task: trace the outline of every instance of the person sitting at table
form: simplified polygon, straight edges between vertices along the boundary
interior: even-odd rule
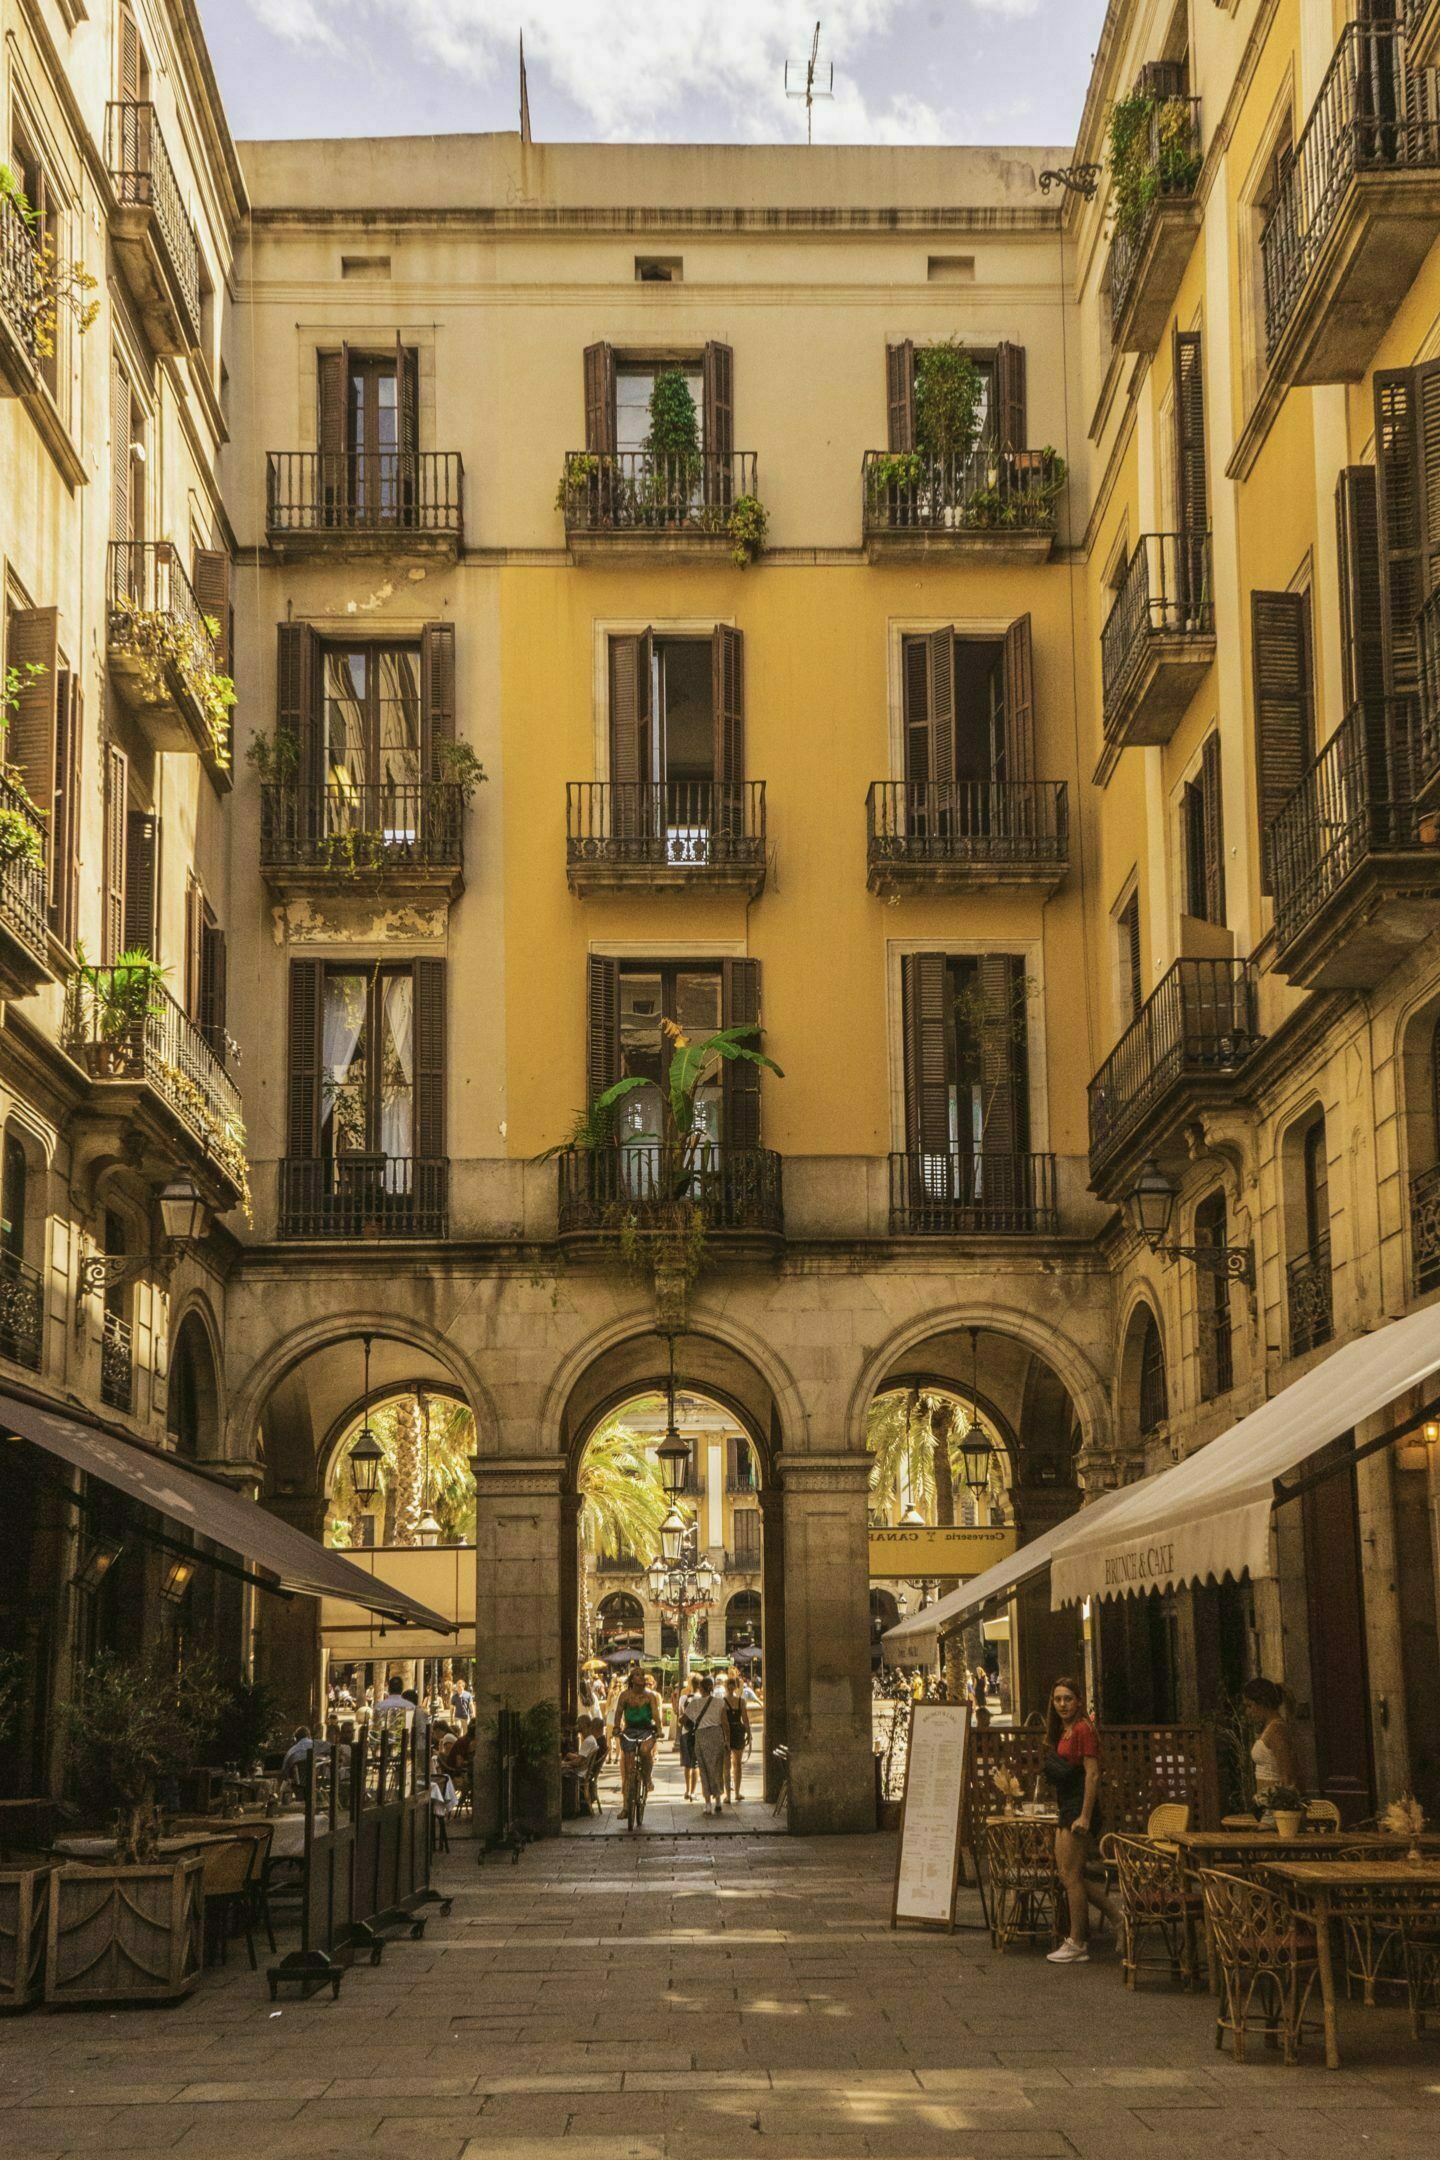
[[[305,1768],[308,1757],[313,1753],[315,1743],[309,1727],[301,1724],[294,1729],[292,1743],[283,1760],[282,1775],[298,1789],[302,1789],[305,1781]]]
[[[1241,1692],[1248,1720],[1258,1731],[1250,1751],[1254,1774],[1256,1808],[1263,1816],[1269,1813],[1269,1794],[1277,1788],[1299,1789],[1299,1782],[1293,1732],[1288,1716],[1284,1692],[1278,1684],[1261,1676],[1246,1682]]]
[[[599,1732],[604,1730],[600,1720],[583,1717],[578,1721],[577,1745],[574,1750],[561,1754],[561,1775],[577,1779],[578,1791],[577,1812],[586,1815],[591,1813],[587,1795],[588,1778],[593,1761],[600,1749]]]

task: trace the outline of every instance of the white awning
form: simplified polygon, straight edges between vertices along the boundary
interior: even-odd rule
[[[1121,1505],[1074,1517],[1051,1563],[1053,1607],[1091,1597],[1108,1599],[1228,1576],[1262,1578],[1272,1575],[1271,1522],[1274,1481],[1440,1372],[1440,1310],[1430,1308],[1390,1323],[1344,1346],[1187,1460],[1114,1495]]]

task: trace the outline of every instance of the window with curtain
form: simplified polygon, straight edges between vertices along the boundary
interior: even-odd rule
[[[327,791],[327,831],[363,830],[382,831],[388,841],[414,838],[418,823],[423,738],[419,646],[362,645],[351,647],[327,647],[324,655],[323,762]]]
[[[322,1017],[321,1153],[332,1158],[354,1153],[380,1154],[391,1159],[407,1159],[414,1154],[414,983],[409,967],[369,970],[329,969],[325,974]]]

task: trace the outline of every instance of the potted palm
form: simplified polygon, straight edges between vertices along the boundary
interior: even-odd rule
[[[146,950],[136,947],[123,952],[112,966],[91,965],[81,948],[72,990],[76,1008],[71,1032],[93,1077],[112,1077],[127,1072],[138,1060],[143,1063],[145,1022],[161,1015],[160,993],[168,970],[154,960]]]

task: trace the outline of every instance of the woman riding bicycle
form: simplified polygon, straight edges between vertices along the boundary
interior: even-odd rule
[[[658,1694],[648,1686],[639,1664],[631,1667],[625,1687],[617,1701],[613,1725],[620,1744],[621,1778],[621,1813],[628,1808],[630,1783],[637,1757],[644,1761],[647,1786],[653,1774],[654,1753],[661,1729],[661,1706]]]

